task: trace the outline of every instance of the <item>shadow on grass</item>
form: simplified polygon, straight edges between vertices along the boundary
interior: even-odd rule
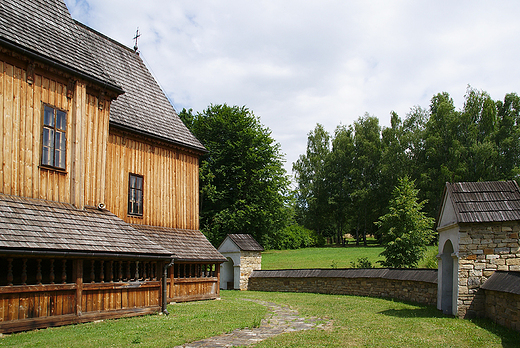
[[[494,322],[486,318],[478,318],[469,320],[479,327],[495,335],[501,339],[503,348],[518,348],[520,345],[520,333],[512,329],[509,329]],[[454,317],[445,315],[434,307],[420,307],[422,308],[404,309],[389,309],[378,313],[380,314],[401,318],[438,318],[449,317],[453,318]]]
[[[433,307],[420,307],[422,308],[404,309],[389,309],[378,313],[388,316],[403,318],[441,318],[446,316]]]
[[[520,332],[505,327],[496,323],[489,319],[485,318],[477,318],[475,319],[471,319],[471,322],[485,330],[486,330],[501,338],[503,348],[518,348],[520,345]]]

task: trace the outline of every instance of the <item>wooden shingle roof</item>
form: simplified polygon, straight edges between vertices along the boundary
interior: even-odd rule
[[[510,293],[520,295],[520,272],[509,271],[495,271],[487,280],[481,287],[482,289]]]
[[[437,283],[437,269],[383,269],[373,268],[371,269],[300,269],[278,270],[254,270],[251,277],[268,278],[378,278],[396,280],[418,281],[432,283]]]
[[[99,210],[95,208],[87,208],[80,210],[69,204],[5,195],[0,193],[0,248],[4,252],[43,252],[88,255],[95,255],[104,254],[133,257],[153,257],[168,258],[172,257],[172,252],[151,240],[145,235],[107,210]]]
[[[151,240],[172,252],[175,256],[175,261],[191,262],[195,261],[200,262],[225,262],[226,258],[213,246],[201,232],[197,230],[177,229],[144,225],[131,225],[135,228],[142,232]]]
[[[89,48],[78,39],[77,28],[66,6],[62,0],[1,0],[0,5],[0,43],[19,50],[24,54],[44,61],[58,68],[70,71],[92,80],[120,93],[123,92],[120,87],[99,64],[90,53]]]
[[[164,93],[138,54],[131,49],[76,21],[79,36],[88,46],[93,55],[103,69],[122,86],[125,94],[119,96],[111,103],[110,114],[110,126],[117,126],[138,133],[148,135],[202,152],[206,152],[205,148],[183,123]]]
[[[456,217],[458,223],[491,222],[511,221],[520,220],[520,189],[515,181],[497,181],[493,182],[472,182],[446,183],[445,194],[450,199],[454,209]]]
[[[264,251],[264,248],[249,234],[229,234],[228,237],[238,246],[240,250],[247,251]]]
[[[110,124],[137,133],[189,148],[198,152],[207,152],[204,147],[182,122],[164,93],[139,56],[131,49],[73,20],[63,0],[1,0],[0,5],[0,44],[19,51],[25,55],[94,82],[103,87],[116,92],[120,96],[112,102],[110,110]]]

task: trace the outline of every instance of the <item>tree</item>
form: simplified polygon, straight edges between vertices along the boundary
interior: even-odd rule
[[[364,245],[366,245],[366,235],[375,233],[374,223],[382,211],[380,195],[381,151],[381,129],[378,118],[366,114],[358,119],[354,124],[354,147],[355,155],[353,163],[352,180],[354,189],[352,193],[353,209],[352,215],[353,221],[351,223],[356,232],[356,243],[359,244],[360,237],[359,232],[362,231]]]
[[[285,227],[288,219],[285,199],[289,184],[289,180],[283,167],[283,157],[280,151],[280,145],[274,141],[268,128],[263,127],[257,117],[247,107],[229,106],[225,104],[210,106],[201,113],[193,114],[192,110],[183,110],[180,114],[181,119],[210,152],[201,158],[200,171],[201,195],[201,206],[200,210],[201,230],[214,245],[218,245],[228,233],[249,233],[268,249],[270,238],[279,230]]]
[[[426,201],[418,202],[418,191],[415,187],[415,183],[406,176],[400,180],[393,192],[391,201],[389,202],[388,213],[380,217],[376,224],[379,227],[385,249],[381,254],[386,259],[380,263],[385,267],[402,268],[408,268],[417,267],[418,263],[422,258],[426,249],[427,244],[431,242],[434,238],[433,228],[434,219],[426,216],[426,214],[421,211]]]
[[[328,194],[326,188],[326,179],[325,162],[330,153],[330,136],[321,124],[317,124],[314,130],[308,134],[307,149],[306,154],[300,156],[298,160],[293,164],[293,171],[295,175],[295,179],[298,186],[295,194],[296,198],[297,221],[304,226],[317,232],[323,236],[329,224],[329,217]]]

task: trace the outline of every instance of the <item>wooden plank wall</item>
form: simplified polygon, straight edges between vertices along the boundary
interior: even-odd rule
[[[182,302],[199,300],[210,299],[214,299],[219,297],[219,285],[216,277],[212,277],[210,278],[182,279],[175,279],[173,287],[169,286],[169,296],[171,301],[178,302]]]
[[[33,286],[19,287],[2,287],[0,295],[0,322],[42,317],[66,315],[75,313],[75,290],[70,286],[45,286],[44,285],[37,287]]]
[[[161,281],[148,281],[138,286],[130,283],[85,284],[83,286],[82,311],[85,313],[98,311],[117,310],[121,309],[140,308],[154,306],[160,306],[161,292]]]
[[[109,210],[127,222],[135,224],[140,224],[187,229],[199,229],[199,223],[198,156],[186,153],[174,148],[160,146],[128,137],[111,130],[108,138],[105,204]],[[143,193],[143,217],[128,216],[127,212],[129,172],[144,176]]]
[[[109,101],[102,103],[102,108],[98,108],[98,97],[86,94],[86,85],[80,81],[76,82],[73,100],[67,98],[67,80],[37,68],[32,83],[27,83],[27,62],[22,62],[0,55],[0,192],[12,195],[72,203],[81,208],[85,203],[95,205],[104,200],[104,178],[106,139],[108,132]],[[67,154],[65,171],[58,171],[40,168],[42,113],[45,104],[67,111]],[[88,162],[83,165],[83,158]]]
[[[95,206],[105,201],[105,183],[106,153],[108,132],[109,114],[109,102],[103,101],[100,109],[98,98],[92,95],[87,95],[87,100],[84,130],[84,139],[85,143],[84,150],[84,196],[86,205]]]
[[[167,284],[168,301],[181,302],[200,300],[213,299],[219,298],[220,294],[220,269],[219,264],[210,264],[209,267],[215,267],[212,276],[199,276],[183,278],[175,278],[174,265],[170,269]],[[176,265],[181,265],[184,263],[179,263]],[[193,264],[186,263],[186,265],[191,265]],[[206,264],[202,264],[200,265],[209,266]]]

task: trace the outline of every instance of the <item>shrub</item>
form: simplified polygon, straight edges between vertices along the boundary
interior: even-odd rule
[[[277,232],[273,239],[266,242],[268,249],[296,249],[308,247],[313,247],[323,245],[324,243],[323,237],[320,236],[315,232],[297,224],[291,225]]]
[[[351,268],[374,268],[372,264],[368,259],[367,257],[361,257],[357,259],[357,262],[350,262]]]

